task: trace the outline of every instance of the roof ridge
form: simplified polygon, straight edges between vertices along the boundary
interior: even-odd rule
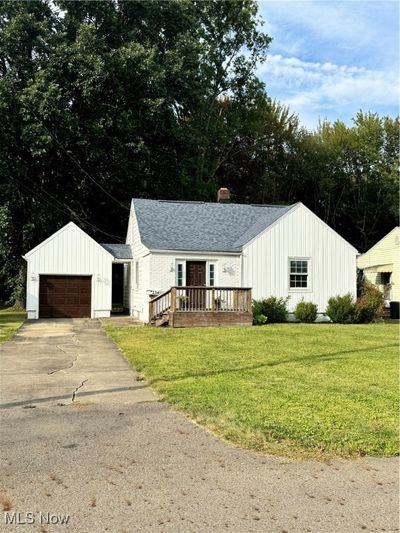
[[[192,204],[210,205],[221,206],[245,206],[258,207],[281,208],[285,208],[293,206],[297,204],[269,204],[261,203],[263,204],[251,203],[244,203],[226,202],[228,203],[206,201],[188,200],[161,199],[138,198],[132,198],[132,201],[137,201],[135,200],[151,202],[169,203]]]
[[[132,199],[132,206],[136,215],[141,240],[144,246],[151,250],[163,250],[227,251],[238,252],[245,244],[294,207],[293,205],[245,204],[223,204],[212,202],[173,201],[141,199]]]

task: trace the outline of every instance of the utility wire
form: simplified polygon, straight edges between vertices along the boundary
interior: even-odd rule
[[[121,239],[121,237],[111,234],[99,228],[93,224],[83,219],[76,214],[74,210],[58,201],[58,200],[44,189],[34,182],[28,176],[28,180],[34,185],[36,189],[40,189],[41,192],[49,196],[53,201],[61,207],[58,207],[45,198],[38,198],[34,195],[34,199],[46,202],[46,204],[68,216],[73,216],[77,220],[83,225],[101,233],[118,241],[123,244],[125,241]],[[25,184],[18,180],[19,184],[31,193],[35,194],[35,190],[29,187]]]
[[[119,206],[128,211],[131,211],[127,206],[123,204],[106,190],[103,186],[94,179],[82,166],[79,162],[62,144],[58,139],[56,135],[51,131],[42,118],[38,116],[34,110],[31,111],[37,119],[41,121],[42,124],[51,137],[72,162],[80,169],[82,173],[86,176],[111,199],[116,202]]]

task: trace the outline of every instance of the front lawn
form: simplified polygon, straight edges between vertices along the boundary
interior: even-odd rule
[[[394,455],[398,453],[398,330],[397,324],[352,325],[284,324],[256,327],[177,329],[119,327],[111,324],[104,327],[131,361],[163,398],[215,433],[240,446],[263,452],[291,456],[311,456]]]
[[[10,339],[14,335],[16,331],[22,324],[26,317],[25,311],[17,311],[12,308],[0,308],[0,344],[1,344]]]

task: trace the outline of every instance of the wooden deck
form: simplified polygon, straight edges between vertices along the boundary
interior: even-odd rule
[[[174,287],[149,301],[149,322],[156,326],[187,327],[212,326],[235,325],[252,325],[252,301],[250,288],[226,287]]]

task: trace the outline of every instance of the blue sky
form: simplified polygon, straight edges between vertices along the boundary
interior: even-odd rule
[[[360,110],[377,112],[381,115],[397,116],[399,112],[399,3],[395,0],[370,1],[366,0],[299,0],[281,1],[259,0],[259,11],[265,22],[263,29],[273,38],[267,60],[259,69],[259,74],[265,83],[269,96],[289,105],[292,112],[298,114],[302,124],[310,128],[317,127],[319,119],[335,120],[340,119],[351,125],[351,118]]]

